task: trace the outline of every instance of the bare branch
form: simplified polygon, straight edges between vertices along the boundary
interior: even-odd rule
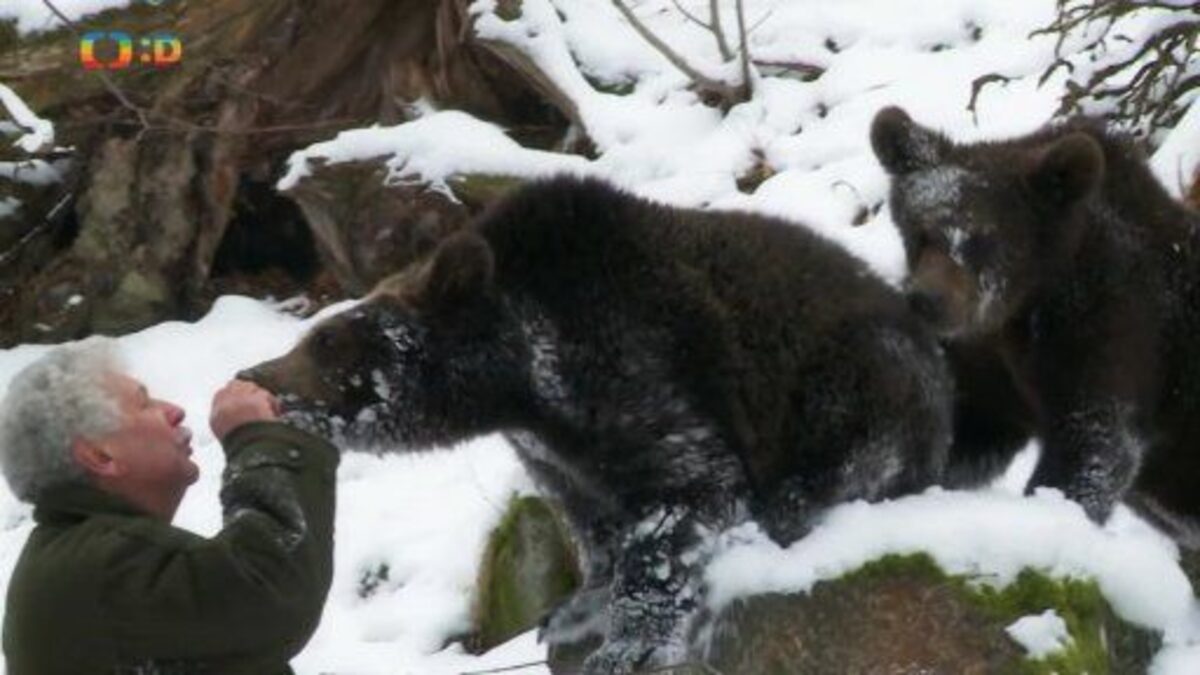
[[[972,113],[974,123],[978,125],[977,108],[978,97],[984,87],[989,84],[998,82],[1004,84],[1011,82],[1013,78],[997,73],[989,73],[975,79],[972,83],[972,91],[970,99],[966,109]]]
[[[716,38],[719,50],[723,60],[726,62],[732,61],[734,57],[722,28],[718,0],[710,0],[709,8],[712,30]]]
[[[679,12],[692,22],[704,28],[713,34],[717,42],[719,52],[724,62],[732,61],[734,57],[726,38],[721,23],[718,0],[711,0],[709,5],[710,21],[706,23],[687,10],[678,0],[672,0],[673,4]]]
[[[690,13],[687,9],[683,7],[679,0],[671,0],[676,9],[689,20],[707,30],[712,31],[712,26],[708,23],[704,22],[694,15]]]
[[[699,661],[688,661],[686,662],[678,662],[634,671],[633,675],[653,675],[670,672],[682,668],[698,668],[709,675],[725,675],[720,670],[706,663]],[[544,660],[523,663],[483,670],[463,671],[457,675],[493,675],[497,673],[509,672],[541,665],[549,665],[549,661]],[[570,671],[576,673],[580,671]]]
[[[122,106],[133,112],[138,118],[144,131],[150,128],[148,113],[144,108],[133,103],[117,85],[104,69],[93,70],[101,79],[106,88],[119,102]],[[59,10],[51,0],[42,0],[43,4],[73,32],[82,39],[82,34],[76,23]]]
[[[742,82],[742,93],[745,100],[751,99],[752,93],[751,63],[749,54],[748,35],[745,20],[743,0],[736,0],[736,6],[740,45],[739,49],[741,62]]]
[[[752,34],[774,14],[774,8],[771,8],[760,17],[755,23],[751,25],[747,31],[748,34]]]
[[[0,254],[0,267],[14,260],[22,248],[30,241],[53,224],[55,219],[62,209],[70,200],[73,195],[67,194],[60,199],[41,220],[38,224],[27,232],[6,251]]]
[[[746,99],[745,93],[748,89],[748,82],[737,88],[726,83],[712,78],[702,73],[690,64],[685,59],[645,26],[622,0],[611,0],[638,34],[660,53],[674,66],[686,75],[701,89],[717,95],[727,107]]]
[[[463,671],[458,675],[492,675],[498,673],[508,672],[543,665],[548,665],[548,661],[544,660],[521,663],[507,666],[481,670]]]
[[[1149,134],[1170,127],[1180,118],[1191,94],[1190,79],[1196,77],[1200,42],[1200,2],[1187,3],[1167,0],[1093,0],[1086,2],[1057,1],[1057,17],[1048,25],[1035,31],[1031,35],[1056,35],[1055,61],[1042,71],[1038,81],[1042,85],[1064,67],[1069,73],[1057,115],[1064,115],[1099,109],[1103,118],[1120,121]],[[1148,9],[1170,13],[1168,21],[1136,43],[1129,37],[1118,33],[1125,18]],[[1098,26],[1099,30],[1070,54],[1063,54],[1066,41]],[[1088,64],[1099,61],[1101,65],[1093,70]]]

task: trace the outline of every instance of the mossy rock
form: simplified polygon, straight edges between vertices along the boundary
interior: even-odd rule
[[[521,18],[523,11],[521,0],[498,0],[495,7],[495,15],[502,20],[510,22]]]
[[[686,673],[712,672],[763,675],[841,675],[853,673],[912,673],[1002,675],[1120,675],[1144,673],[1162,641],[1158,635],[1125,622],[1115,615],[1092,580],[1054,578],[1032,570],[1023,570],[1012,583],[999,588],[969,577],[945,574],[927,554],[884,557],[838,579],[819,582],[807,593],[770,593],[737,600],[717,613],[701,617],[694,628],[692,653],[685,667],[663,672]],[[488,544],[479,576],[474,633],[466,644],[474,651],[484,651],[534,627],[542,616],[576,588],[580,580],[577,563],[562,523],[543,500],[527,497],[514,499]],[[1041,614],[1051,609],[1064,620],[1070,638],[1059,651],[1032,660],[1005,630],[1020,618]],[[552,673],[574,673],[599,642],[595,635],[576,643],[552,644],[547,661]]]
[[[480,568],[475,609],[475,632],[467,644],[472,651],[485,651],[533,628],[545,613],[561,602],[579,586],[581,579],[578,562],[563,525],[549,505],[538,497],[513,498],[502,521],[490,537]]]
[[[1143,672],[1160,642],[1156,636],[1126,624],[1113,614],[1093,581],[1051,578],[1027,569],[1011,584],[1000,589],[944,574],[927,555],[887,556],[839,579],[817,583],[809,594],[765,594],[736,601],[700,628],[697,651],[719,672],[769,675],[801,672],[815,675],[853,673],[904,672],[971,674],[1065,675]],[[1004,629],[1022,617],[1040,613],[1053,608],[1066,623],[1071,640],[1063,649],[1037,661],[1029,658]]]
[[[460,174],[450,178],[448,182],[454,192],[455,196],[475,212],[480,212],[517,188],[525,184],[525,180],[519,177],[494,174]]]

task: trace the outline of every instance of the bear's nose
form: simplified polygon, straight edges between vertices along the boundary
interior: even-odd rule
[[[907,295],[910,308],[920,317],[935,324],[944,319],[947,305],[945,297],[941,293],[925,290],[913,290]]]
[[[261,366],[257,366],[239,371],[235,376],[236,379],[244,380],[264,386],[263,381],[264,372]]]

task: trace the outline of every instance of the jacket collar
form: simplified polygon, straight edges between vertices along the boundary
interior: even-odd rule
[[[40,524],[47,521],[80,520],[93,515],[106,514],[148,516],[150,515],[122,498],[85,483],[62,484],[44,489],[36,503],[33,515],[35,522]]]

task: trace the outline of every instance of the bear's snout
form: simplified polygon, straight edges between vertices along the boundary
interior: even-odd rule
[[[276,385],[270,375],[269,366],[272,362],[266,362],[237,372],[236,378],[254,383],[267,390],[277,394]]]

